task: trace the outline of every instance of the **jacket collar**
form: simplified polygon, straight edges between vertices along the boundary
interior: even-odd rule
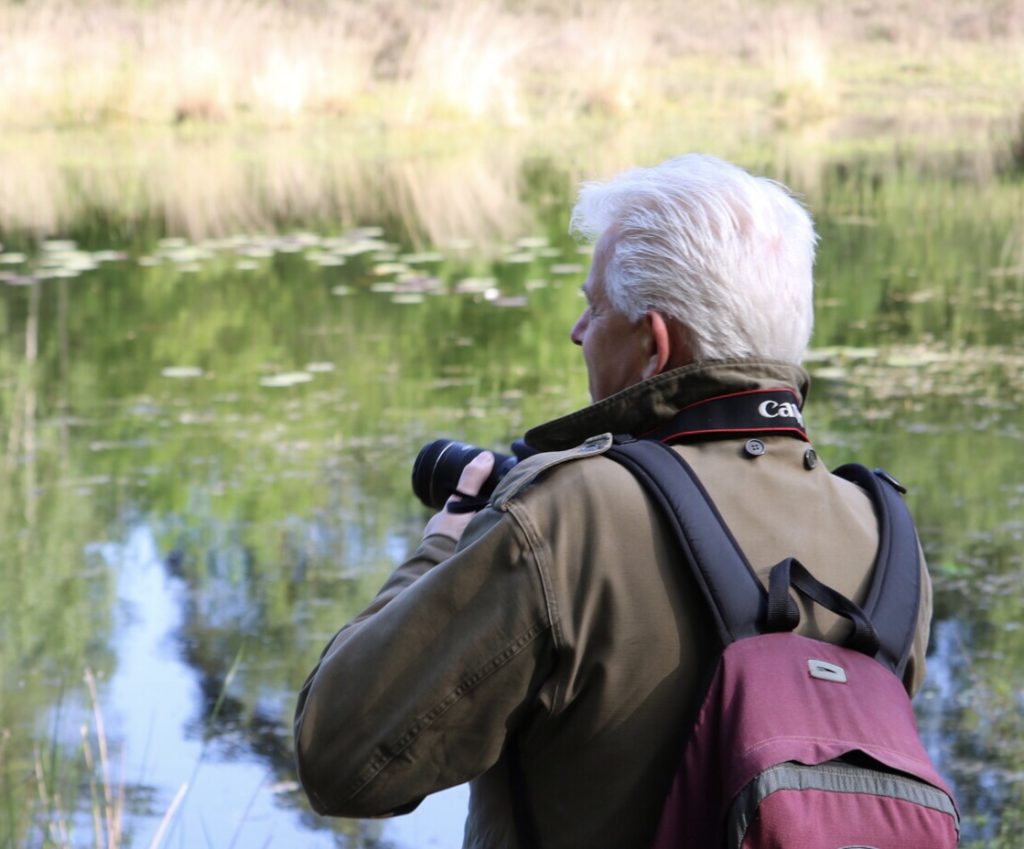
[[[806,371],[798,366],[780,361],[736,359],[695,363],[666,372],[627,388],[596,403],[533,428],[526,433],[525,440],[531,447],[541,451],[565,450],[579,444],[592,435],[609,432],[638,435],[657,427],[671,418],[683,407],[723,394],[761,389],[786,388],[796,392],[802,406],[809,390],[810,378]]]

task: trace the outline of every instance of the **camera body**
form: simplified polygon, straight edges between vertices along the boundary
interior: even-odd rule
[[[444,507],[447,500],[457,489],[459,479],[465,466],[486,449],[463,442],[440,438],[426,445],[421,449],[414,463],[412,473],[412,488],[414,493],[424,505],[438,510]],[[495,461],[493,470],[478,494],[485,497],[490,495],[504,476],[521,460],[537,452],[520,439],[516,439],[512,444],[513,455],[493,452]]]

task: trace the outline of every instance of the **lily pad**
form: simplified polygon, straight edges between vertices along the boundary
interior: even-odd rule
[[[347,264],[343,255],[319,252],[307,255],[307,259],[311,262],[322,267],[338,267]]]
[[[525,249],[535,249],[547,247],[550,241],[544,236],[529,236],[520,238],[515,243],[517,247]]]
[[[347,256],[351,256],[383,250],[386,246],[383,242],[375,240],[364,239],[348,242],[339,247],[334,249],[337,253]]]
[[[492,277],[469,277],[462,280],[455,284],[455,292],[466,294],[482,293],[494,287],[496,279]]]
[[[239,247],[235,251],[241,256],[256,259],[264,259],[272,257],[275,253],[272,249],[263,245],[251,244]]]
[[[65,239],[44,240],[42,244],[42,249],[47,252],[73,251],[77,249],[77,245],[76,241]]]
[[[404,273],[411,270],[408,265],[398,262],[383,262],[376,265],[373,269],[373,273],[378,276],[384,276]]]
[[[439,278],[430,276],[420,275],[414,275],[410,276],[400,276],[396,283],[397,291],[409,293],[424,293],[437,294],[443,291],[443,287]]]
[[[92,258],[95,263],[122,261],[128,258],[127,252],[122,251],[112,250],[103,250],[92,253]]]
[[[201,377],[204,373],[202,368],[193,366],[172,366],[161,369],[161,375],[165,377],[179,379],[184,379]]]
[[[399,257],[400,261],[410,265],[442,262],[444,258],[443,254],[436,252],[426,252],[421,252],[404,254]]]
[[[303,383],[307,383],[313,380],[313,375],[306,371],[301,371],[297,372],[289,372],[266,376],[260,379],[260,385],[271,388],[284,388]]]
[[[167,258],[173,262],[182,266],[191,266],[201,262],[212,258],[212,254],[208,251],[193,246],[177,248],[166,252]]]
[[[7,273],[0,273],[0,281],[10,286],[29,286],[38,282],[39,277],[31,275],[23,275]]]

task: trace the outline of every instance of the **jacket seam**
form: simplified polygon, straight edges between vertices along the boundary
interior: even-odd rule
[[[556,651],[560,652],[567,647],[561,630],[560,609],[546,566],[547,560],[543,553],[545,545],[525,510],[518,501],[510,500],[504,507],[520,528],[530,551],[534,566],[540,580],[552,636],[552,642]],[[555,675],[555,691],[552,701],[553,706],[559,705],[564,689],[561,679]]]
[[[386,767],[412,745],[426,729],[481,683],[504,666],[549,627],[545,622],[538,622],[514,640],[503,650],[470,674],[436,705],[414,721],[413,725],[390,745],[387,752],[378,749],[376,754],[363,768],[359,777],[350,784],[344,795],[347,799],[353,800],[374,781]]]

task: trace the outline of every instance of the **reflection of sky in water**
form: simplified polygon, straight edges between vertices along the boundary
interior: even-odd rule
[[[926,658],[927,666],[925,680],[913,703],[921,739],[938,772],[946,779],[955,795],[959,795],[957,787],[951,778],[952,774],[949,740],[949,709],[956,703],[957,671],[962,662],[963,649],[958,623],[952,620],[936,621],[932,625],[930,652]]]
[[[991,720],[982,717],[979,728],[972,727],[971,689],[976,685],[971,667],[971,637],[964,623],[953,619],[933,620],[925,683],[913,702],[922,740],[938,771],[950,785],[961,809],[962,826],[971,829],[971,840],[990,840],[996,836],[1002,807],[1007,803],[1008,792],[1019,777],[1008,776],[1005,771],[996,768],[980,769],[990,757],[985,726]],[[966,782],[955,780],[958,773],[969,778]]]
[[[116,643],[119,662],[103,700],[108,734],[115,749],[124,753],[121,776],[127,783],[153,787],[152,816],[125,815],[135,845],[148,846],[159,829],[162,816],[184,783],[189,789],[162,845],[166,847],[208,847],[243,849],[259,847],[332,847],[340,845],[330,830],[308,830],[301,821],[301,811],[282,805],[275,793],[276,778],[268,765],[256,760],[217,761],[199,740],[186,736],[186,728],[195,721],[200,695],[193,670],[181,661],[173,635],[181,623],[180,600],[175,579],[167,577],[152,532],[146,525],[135,526],[123,545],[107,545],[103,553],[110,564],[119,567],[119,609],[121,616]],[[385,845],[394,849],[455,849],[460,845],[468,792],[463,786],[427,799],[413,814],[384,823]]]

